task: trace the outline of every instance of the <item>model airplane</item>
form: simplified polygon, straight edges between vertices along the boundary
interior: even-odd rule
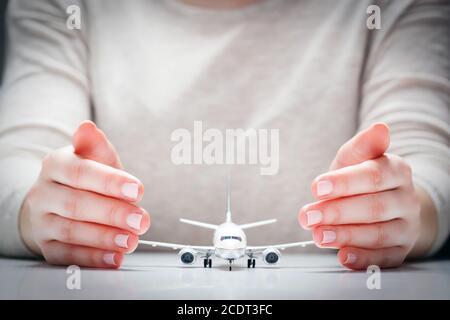
[[[226,221],[220,225],[216,225],[202,222],[185,219],[180,219],[181,222],[205,228],[214,229],[213,246],[204,246],[188,245],[141,240],[139,242],[140,244],[164,247],[168,247],[174,249],[181,249],[178,256],[183,264],[193,264],[198,256],[203,258],[203,264],[205,268],[207,267],[211,268],[212,262],[211,257],[214,256],[229,261],[229,269],[231,272],[232,264],[235,260],[248,257],[247,268],[255,268],[255,257],[262,257],[265,264],[276,264],[281,257],[280,250],[287,248],[300,246],[304,247],[307,245],[314,244],[314,241],[307,241],[281,244],[262,246],[247,246],[246,236],[243,230],[276,222],[276,219],[271,219],[245,224],[238,225],[232,222],[231,213],[230,184],[228,179],[227,190]]]

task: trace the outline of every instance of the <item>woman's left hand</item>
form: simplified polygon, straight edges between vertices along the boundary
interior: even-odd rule
[[[314,242],[321,248],[339,248],[338,257],[341,264],[352,269],[364,269],[371,265],[382,267],[394,267],[401,264],[413,247],[419,235],[420,219],[420,204],[413,185],[410,166],[400,157],[385,152],[389,144],[389,128],[384,124],[379,123],[359,133],[340,148],[328,172],[317,177],[312,184],[312,192],[317,202],[305,205],[299,212],[299,222],[304,229],[312,230]]]

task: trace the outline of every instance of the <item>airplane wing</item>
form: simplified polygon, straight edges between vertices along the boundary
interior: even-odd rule
[[[161,242],[153,241],[139,240],[139,244],[148,245],[155,247],[159,246],[160,247],[165,247],[174,249],[174,250],[186,248],[190,248],[196,250],[200,252],[214,251],[215,248],[212,246],[202,246],[190,245],[178,244]]]
[[[287,248],[296,247],[298,246],[305,247],[305,246],[315,244],[315,242],[313,241],[305,241],[301,242],[289,243],[272,245],[260,246],[247,246],[246,251],[250,252],[255,253],[261,252],[269,248],[272,249],[278,249],[283,250]]]

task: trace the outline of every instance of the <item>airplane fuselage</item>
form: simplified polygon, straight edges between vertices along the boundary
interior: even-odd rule
[[[216,257],[230,261],[242,258],[245,256],[245,252],[247,245],[247,241],[246,236],[243,230],[239,226],[232,222],[226,222],[218,226],[215,232],[213,238],[213,244],[215,248],[214,253]]]

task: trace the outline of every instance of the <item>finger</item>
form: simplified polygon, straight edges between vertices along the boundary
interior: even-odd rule
[[[344,167],[360,163],[364,161],[377,158],[383,154],[387,149],[389,145],[389,129],[387,125],[383,123],[376,123],[367,129],[360,132],[347,142],[338,150],[337,154],[330,167],[330,170],[335,170]]]
[[[44,258],[49,264],[58,265],[76,265],[84,267],[107,268],[119,268],[123,260],[123,254],[118,252],[108,251],[98,249],[63,243],[56,241],[48,241],[43,244],[41,248]]]
[[[406,257],[408,250],[402,247],[395,247],[380,249],[364,249],[352,247],[345,247],[338,251],[338,259],[341,264],[346,267],[355,270],[363,270],[372,265],[382,268],[387,268],[396,267],[402,264]]]
[[[82,158],[96,161],[119,169],[123,169],[119,156],[111,142],[107,138],[105,134],[91,121],[83,121],[73,135],[72,143],[74,148],[74,152]]]
[[[324,226],[320,226],[313,229],[313,239],[318,247],[327,248],[357,247],[371,249],[377,249],[398,246],[408,246],[416,236],[409,229],[409,225],[405,220],[399,219],[390,221],[371,224],[361,225]]]
[[[401,188],[393,190],[369,194],[360,195],[329,200],[316,202],[305,206],[300,210],[298,218],[301,226],[307,230],[315,226],[324,225],[366,224],[392,220],[398,218],[405,218],[413,213],[418,211],[419,207],[413,192]]]
[[[150,225],[150,216],[145,210],[130,203],[91,192],[76,189],[55,183],[51,183],[42,191],[41,198],[48,198],[52,197],[55,200],[44,203],[42,208],[37,208],[44,212],[51,212],[72,220],[89,222],[116,227],[122,229],[127,230],[136,234],[142,234],[146,232]]]
[[[127,253],[133,252],[136,248],[138,244],[138,236],[124,230],[86,222],[76,221],[59,216],[55,214],[50,213],[43,217],[42,223],[46,226],[48,232],[45,240],[56,240],[63,243],[85,246],[88,247]]]
[[[355,165],[346,167],[320,175],[313,182],[311,187],[314,197],[318,199],[328,199],[360,194],[371,193],[388,190],[403,186],[411,186],[412,176],[412,172],[410,166],[399,157],[395,155],[386,154],[376,159],[364,161],[365,162]]]
[[[67,147],[49,155],[44,159],[42,173],[46,179],[70,186],[77,189],[86,190],[121,199],[134,202],[142,199],[144,188],[142,183],[135,177],[125,172],[89,159],[82,159],[71,152]]]

